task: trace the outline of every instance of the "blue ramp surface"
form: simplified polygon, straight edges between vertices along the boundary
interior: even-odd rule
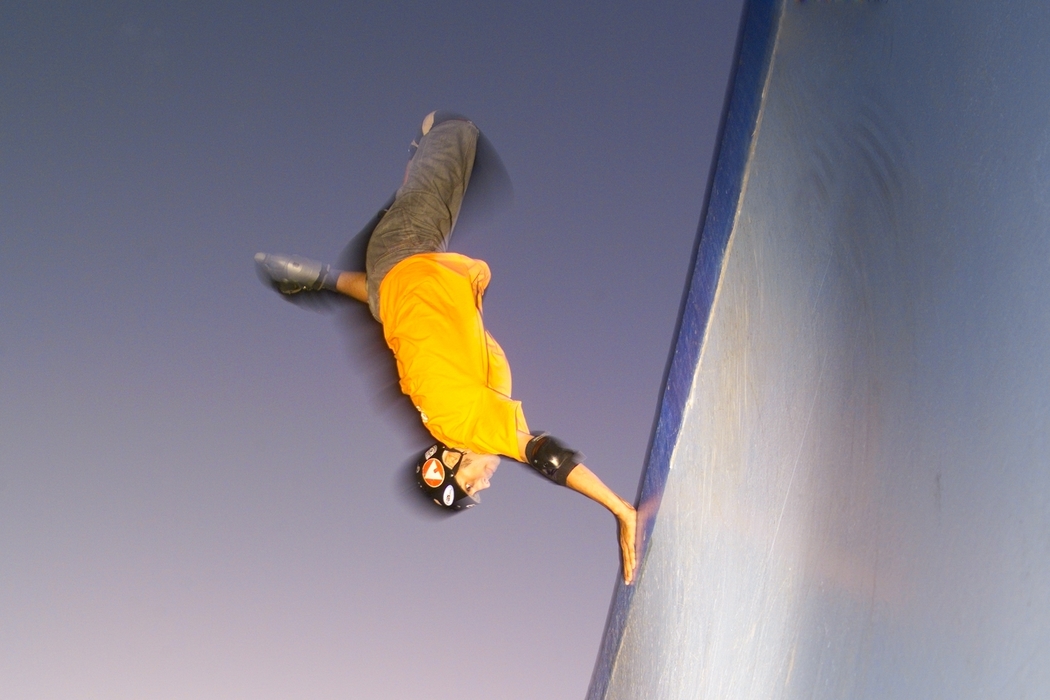
[[[1017,1],[1002,5],[975,1],[755,2],[745,10],[737,65],[694,269],[642,489],[644,563],[635,589],[617,586],[589,698],[1050,698],[1050,30],[1050,3]]]

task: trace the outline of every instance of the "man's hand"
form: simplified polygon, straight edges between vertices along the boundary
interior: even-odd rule
[[[636,534],[637,514],[635,509],[625,503],[627,510],[618,516],[619,524],[619,533],[623,570],[624,581],[625,585],[633,584],[635,569],[637,564],[636,543]]]
[[[579,464],[569,474],[566,481],[566,486],[588,497],[604,506],[617,518],[619,525],[619,535],[624,581],[628,586],[633,582],[637,561],[637,555],[635,542],[637,521],[637,513],[632,506],[613,492],[592,472],[584,464]]]

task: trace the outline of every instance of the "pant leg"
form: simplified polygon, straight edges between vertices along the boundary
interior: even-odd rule
[[[418,142],[418,146],[407,168],[405,182],[396,194],[394,202],[372,233],[366,255],[366,269],[369,305],[373,315],[378,319],[378,290],[383,277],[400,261],[414,254],[444,251],[455,225],[473,166],[479,131],[470,121],[453,119],[436,124]]]

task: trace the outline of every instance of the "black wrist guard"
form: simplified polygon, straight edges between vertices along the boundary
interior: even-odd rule
[[[534,434],[533,440],[528,441],[525,452],[527,461],[535,470],[552,481],[564,486],[569,473],[577,466],[582,459],[582,455],[567,447],[557,439],[547,433]]]

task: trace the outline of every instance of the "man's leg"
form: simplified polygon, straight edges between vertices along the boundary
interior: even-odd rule
[[[384,276],[400,261],[415,254],[444,251],[457,219],[473,166],[479,132],[471,122],[458,118],[441,121],[438,113],[436,118],[430,114],[424,122],[424,133],[407,167],[403,185],[398,191],[394,202],[372,234],[366,256],[367,289],[369,305],[374,316],[378,319],[378,288]]]
[[[335,291],[361,302],[367,303],[367,287],[366,276],[364,272],[346,271],[340,273],[337,279],[335,287]]]
[[[374,316],[378,320],[378,287],[384,276],[400,261],[415,254],[445,250],[458,216],[473,166],[478,136],[478,129],[465,118],[447,113],[433,112],[424,119],[420,137],[411,144],[411,155],[402,185],[388,209],[373,229],[368,243],[365,272],[344,272],[319,262],[295,256],[257,254],[255,259],[261,275],[281,293],[288,294],[325,289],[368,302]]]

